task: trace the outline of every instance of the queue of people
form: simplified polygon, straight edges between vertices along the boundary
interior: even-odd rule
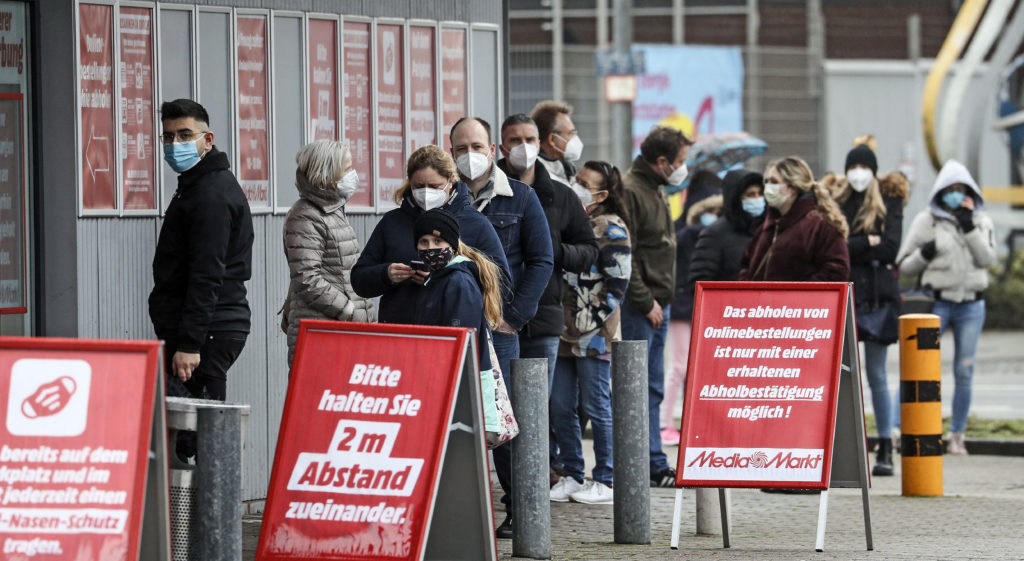
[[[857,144],[847,155],[843,175],[816,180],[810,166],[797,156],[772,160],[762,173],[738,168],[723,177],[699,170],[689,183],[683,215],[674,224],[665,189],[685,182],[691,139],[677,129],[657,125],[640,144],[640,153],[624,173],[608,162],[590,161],[576,168],[583,144],[571,120],[572,106],[546,100],[530,114],[513,114],[500,125],[500,145],[494,145],[490,123],[476,117],[461,118],[450,130],[451,153],[431,144],[415,150],[406,164],[406,180],[394,195],[397,208],[383,215],[361,249],[344,207],[360,185],[347,144],[323,139],[303,146],[296,155],[295,185],[300,195],[286,217],[282,240],[291,278],[282,318],[292,364],[300,320],[315,319],[474,327],[482,380],[493,378],[511,388],[510,361],[524,356],[548,360],[551,438],[552,500],[611,505],[614,500],[610,363],[611,343],[621,340],[647,340],[651,486],[675,486],[676,474],[661,446],[680,442],[673,415],[685,378],[694,290],[699,281],[853,281],[860,339],[881,442],[872,472],[892,476],[893,428],[898,421],[899,399],[889,399],[885,366],[887,347],[895,341],[893,318],[876,312],[899,302],[898,273],[916,276],[936,290],[935,313],[955,331],[955,389],[950,452],[961,453],[970,400],[973,358],[984,317],[985,268],[995,260],[992,220],[985,215],[982,193],[964,165],[947,161],[934,185],[929,208],[915,217],[906,240],[900,234],[909,185],[899,173],[880,176],[871,138]],[[181,175],[157,244],[150,312],[158,335],[167,341],[168,381],[176,394],[224,399],[227,371],[243,347],[250,323],[244,283],[251,275],[252,221],[243,195],[214,142],[205,108],[190,100],[175,100],[162,106],[164,159]],[[506,443],[493,450],[506,513],[497,537],[511,537],[514,531],[510,447]],[[595,464],[587,480],[581,445],[582,430],[588,422],[593,428]],[[667,383],[664,366],[666,344],[675,358]],[[178,440],[179,457],[195,454],[187,441]],[[487,430],[494,425],[494,407],[485,407]]]

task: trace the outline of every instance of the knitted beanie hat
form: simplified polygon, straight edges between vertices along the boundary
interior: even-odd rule
[[[423,212],[416,220],[413,227],[414,239],[414,245],[423,235],[431,234],[446,241],[457,251],[459,246],[459,224],[455,216],[446,210],[438,208]]]
[[[865,165],[871,170],[873,175],[877,175],[878,166],[875,154],[868,146],[861,144],[850,150],[846,157],[846,161],[844,170],[847,171],[857,164]]]

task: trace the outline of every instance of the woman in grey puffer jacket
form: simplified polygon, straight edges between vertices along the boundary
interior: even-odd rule
[[[287,313],[288,357],[290,366],[294,356],[300,319],[318,319],[342,321],[371,322],[377,320],[373,302],[357,295],[351,287],[350,272],[360,253],[360,246],[344,212],[344,205],[357,188],[359,183],[347,145],[338,141],[318,140],[303,147],[297,154],[296,186],[300,196],[288,213],[284,227],[284,248],[290,272]]]

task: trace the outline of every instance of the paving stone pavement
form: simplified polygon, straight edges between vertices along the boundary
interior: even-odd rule
[[[870,492],[873,551],[867,551],[860,489],[836,489],[830,490],[824,552],[814,552],[819,496],[770,494],[748,489],[731,489],[731,549],[723,549],[721,536],[695,536],[695,490],[685,490],[679,549],[669,549],[674,489],[651,489],[651,545],[614,545],[613,507],[552,502],[552,560],[600,560],[623,559],[667,560],[690,559],[838,560],[971,559],[1024,559],[1024,458],[1005,456],[944,456],[943,497],[903,497],[898,458],[894,477],[875,477]],[[499,541],[500,559],[514,559],[510,540]]]
[[[619,545],[614,543],[613,507],[570,503],[551,503],[552,560],[602,560],[641,559],[654,561],[688,559],[835,560],[993,560],[1024,559],[1024,456],[946,456],[943,460],[943,497],[902,497],[899,458],[895,477],[873,477],[870,495],[874,551],[867,551],[860,489],[836,489],[830,490],[824,552],[814,552],[819,496],[768,494],[746,489],[731,489],[731,549],[723,549],[721,536],[695,536],[695,490],[685,490],[679,550],[670,550],[671,520],[675,489],[651,489],[651,545]],[[253,560],[260,526],[259,516],[246,516],[243,526],[243,560]],[[501,560],[513,559],[511,540],[499,540],[498,548]],[[492,485],[496,501],[501,492],[495,481]],[[496,523],[502,520],[500,511]]]

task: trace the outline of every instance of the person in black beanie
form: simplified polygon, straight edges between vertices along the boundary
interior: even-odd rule
[[[408,317],[403,319],[410,324],[476,328],[478,359],[481,373],[492,370],[489,347],[492,328],[501,321],[501,270],[481,252],[461,242],[459,222],[453,214],[443,209],[432,209],[421,214],[413,224],[413,240],[419,256],[419,262],[410,262],[410,266],[426,272],[428,277],[417,293],[416,305],[406,311]]]
[[[879,444],[872,473],[876,476],[893,476],[892,407],[887,383],[886,362],[887,347],[897,340],[900,296],[895,261],[902,237],[903,210],[909,193],[909,184],[898,171],[878,178],[876,154],[866,144],[859,144],[849,151],[846,158],[845,176],[823,181],[840,207],[850,227],[847,241],[850,260],[850,279],[853,283],[859,341],[863,344],[864,372],[869,385],[876,421]],[[878,317],[885,317],[879,329]]]

